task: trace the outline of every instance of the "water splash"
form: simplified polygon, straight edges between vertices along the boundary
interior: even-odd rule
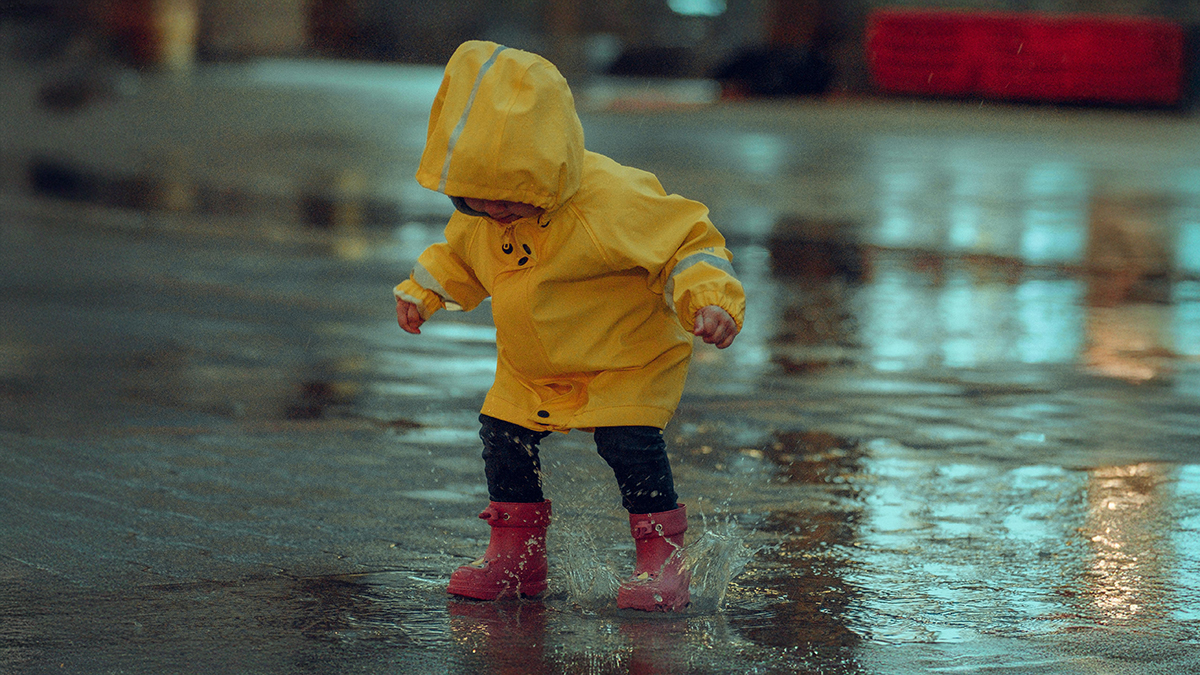
[[[720,611],[723,607],[729,585],[744,569],[758,551],[747,545],[745,533],[732,521],[710,523],[705,519],[704,529],[697,538],[685,546],[685,565],[691,569],[693,576],[691,586],[693,611],[711,612]]]
[[[599,555],[600,550],[593,536],[585,529],[579,529],[564,536],[566,545],[561,550],[562,572],[561,577],[564,581],[568,598],[573,603],[585,608],[600,608],[611,602],[615,598],[619,581],[619,577],[607,561],[602,560]]]
[[[746,544],[746,535],[733,521],[711,521],[705,518],[698,532],[683,548],[684,564],[692,573],[691,591],[692,601],[690,611],[711,613],[722,610],[730,582],[741,573],[758,551]],[[583,608],[597,610],[610,606],[616,596],[618,586],[632,568],[625,569],[631,562],[620,556],[620,563],[605,558],[606,549],[583,527],[565,536],[564,545],[558,555],[561,565],[560,575],[569,601]]]

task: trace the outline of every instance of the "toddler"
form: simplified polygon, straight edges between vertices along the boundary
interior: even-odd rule
[[[654,611],[676,611],[688,606],[690,576],[680,554],[687,523],[685,507],[678,503],[662,431],[680,402],[695,336],[724,349],[739,332],[744,311],[744,292],[730,265],[731,254],[702,204],[665,192],[653,174],[624,166],[585,149],[582,129],[567,82],[552,64],[535,54],[473,40],[460,46],[448,63],[429,120],[426,143],[416,177],[422,186],[449,196],[457,210],[445,228],[446,241],[425,249],[408,279],[394,288],[399,326],[413,335],[438,309],[471,310],[490,297],[499,353],[495,381],[485,398],[480,415],[484,468],[491,502],[481,515],[491,526],[491,540],[482,558],[452,572],[448,593],[478,599],[539,594],[547,588],[546,534],[551,506],[542,493],[538,443],[552,432],[593,431],[598,453],[613,469],[637,548],[634,573],[618,590],[617,607]]]

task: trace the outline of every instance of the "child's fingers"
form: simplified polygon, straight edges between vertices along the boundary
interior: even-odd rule
[[[737,335],[736,324],[729,320],[729,323],[723,326],[722,334],[713,343],[720,349],[724,349],[731,345]]]
[[[728,346],[732,341],[733,336],[728,325],[725,321],[718,320],[706,341],[722,349]]]
[[[716,306],[704,307],[696,313],[694,334],[701,337],[706,343],[714,345],[721,349],[728,347],[732,343],[738,332],[736,324],[726,311]]]
[[[415,304],[410,304],[408,308],[408,322],[411,329],[409,332],[416,334],[420,334],[420,327],[424,322],[424,320]]]
[[[419,311],[414,304],[401,300],[397,300],[397,316],[399,326],[404,330],[412,334],[420,334],[419,326],[424,322]]]

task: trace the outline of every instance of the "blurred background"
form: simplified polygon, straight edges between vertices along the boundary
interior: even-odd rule
[[[735,364],[746,373],[807,373],[841,363],[887,370],[1039,363],[1073,364],[1136,382],[1166,379],[1187,392],[1199,387],[1191,365],[1200,353],[1200,146],[1192,95],[1199,5],[1181,0],[884,2],[809,0],[630,0],[593,6],[576,0],[489,2],[366,0],[23,0],[0,5],[0,198],[23,209],[70,208],[71,218],[99,209],[118,221],[187,225],[196,235],[224,226],[246,238],[267,228],[285,239],[324,236],[347,271],[378,264],[398,276],[438,233],[451,205],[412,180],[443,63],[463,39],[484,38],[542,53],[556,62],[572,84],[591,149],[656,173],[668,189],[706,202],[739,256],[739,270],[759,294]]]
[[[731,241],[745,248],[743,275],[848,280],[872,310],[855,308],[854,344],[873,341],[878,362],[897,367],[896,353],[920,362],[978,364],[980,359],[1123,361],[1105,366],[1145,381],[1162,373],[1161,358],[1200,352],[1194,298],[1200,265],[1200,145],[1194,118],[1195,34],[1200,5],[1182,0],[1008,0],[906,3],[869,0],[627,0],[593,5],[575,0],[494,2],[363,0],[22,0],[0,4],[0,196],[26,204],[100,207],[155,216],[234,220],[242,232],[267,222],[288,224],[292,236],[339,232],[337,254],[354,260],[383,255],[403,270],[449,212],[448,200],[418,187],[412,178],[442,65],[461,40],[484,38],[542,53],[556,62],[572,84],[591,149],[657,173],[669,190],[704,200]],[[778,346],[781,341],[845,342],[835,329],[805,338],[776,305],[765,306],[752,359],[803,370],[808,360]],[[917,289],[906,301],[946,307],[942,324],[896,324],[885,309],[895,300],[888,284]],[[1005,305],[988,323],[962,319],[995,278],[1005,279]],[[1128,301],[1141,303],[1110,328],[1096,313]],[[902,276],[887,276],[894,255],[903,256]],[[1032,338],[1011,327],[1029,322]],[[1146,364],[1123,363],[1133,353]]]
[[[681,78],[730,77],[739,70],[765,69],[768,61],[795,80],[790,93],[839,92],[862,93],[873,91],[865,45],[873,13],[908,8],[930,12],[1038,13],[1049,17],[1085,14],[1110,18],[1158,19],[1189,30],[1200,18],[1200,7],[1186,0],[850,0],[620,0],[596,6],[576,0],[444,1],[359,0],[14,0],[0,5],[7,56],[30,60],[66,58],[112,61],[139,68],[185,69],[197,64],[271,57],[327,58],[414,64],[442,64],[465,39],[488,39],[544,54],[572,79],[603,73]],[[807,66],[807,92],[798,80]],[[946,27],[926,27],[925,31],[946,34]]]
[[[1194,670],[1200,613],[1200,419],[1200,122],[1196,113],[1198,3],[1191,0],[617,0],[589,4],[578,0],[24,0],[0,2],[0,465],[0,575],[29,627],[9,629],[1,664],[123,659],[105,631],[116,630],[134,650],[160,638],[162,659],[220,661],[261,648],[239,617],[275,615],[286,636],[307,625],[298,648],[369,658],[426,650],[471,664],[491,652],[453,634],[487,635],[442,602],[444,573],[475,555],[480,484],[475,416],[495,373],[494,331],[488,311],[440,315],[415,337],[396,328],[391,289],[441,232],[452,205],[413,180],[442,66],[461,41],[480,37],[544,54],[571,82],[590,149],[656,173],[666,189],[703,201],[727,239],[748,297],[747,323],[732,350],[698,347],[680,412],[668,428],[677,478],[704,512],[738,519],[757,558],[735,583],[736,564],[709,587],[712,608],[729,589],[729,615],[698,612],[683,638],[616,617],[604,632],[560,595],[552,597],[546,654],[604,662],[622,649],[713,661],[687,672],[777,672],[851,673],[991,669],[1025,645],[1013,672],[1150,672]],[[623,539],[608,480],[585,435],[570,434],[553,455],[556,518]],[[379,592],[340,576],[390,571]],[[524,663],[512,672],[615,672]],[[99,597],[134,612],[138,620],[115,624]],[[290,636],[264,658],[273,666],[292,660]],[[217,582],[203,609],[186,582]],[[482,623],[520,638],[522,621]],[[332,583],[278,584],[278,572]],[[142,595],[178,599],[146,613]]]

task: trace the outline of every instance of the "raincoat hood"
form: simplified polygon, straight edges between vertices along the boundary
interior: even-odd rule
[[[450,60],[431,110],[426,144],[415,179],[424,187],[450,196],[521,202],[552,211],[567,201],[579,188],[585,154],[583,132],[567,82],[550,62],[534,54],[484,41],[469,41],[460,46]]]

